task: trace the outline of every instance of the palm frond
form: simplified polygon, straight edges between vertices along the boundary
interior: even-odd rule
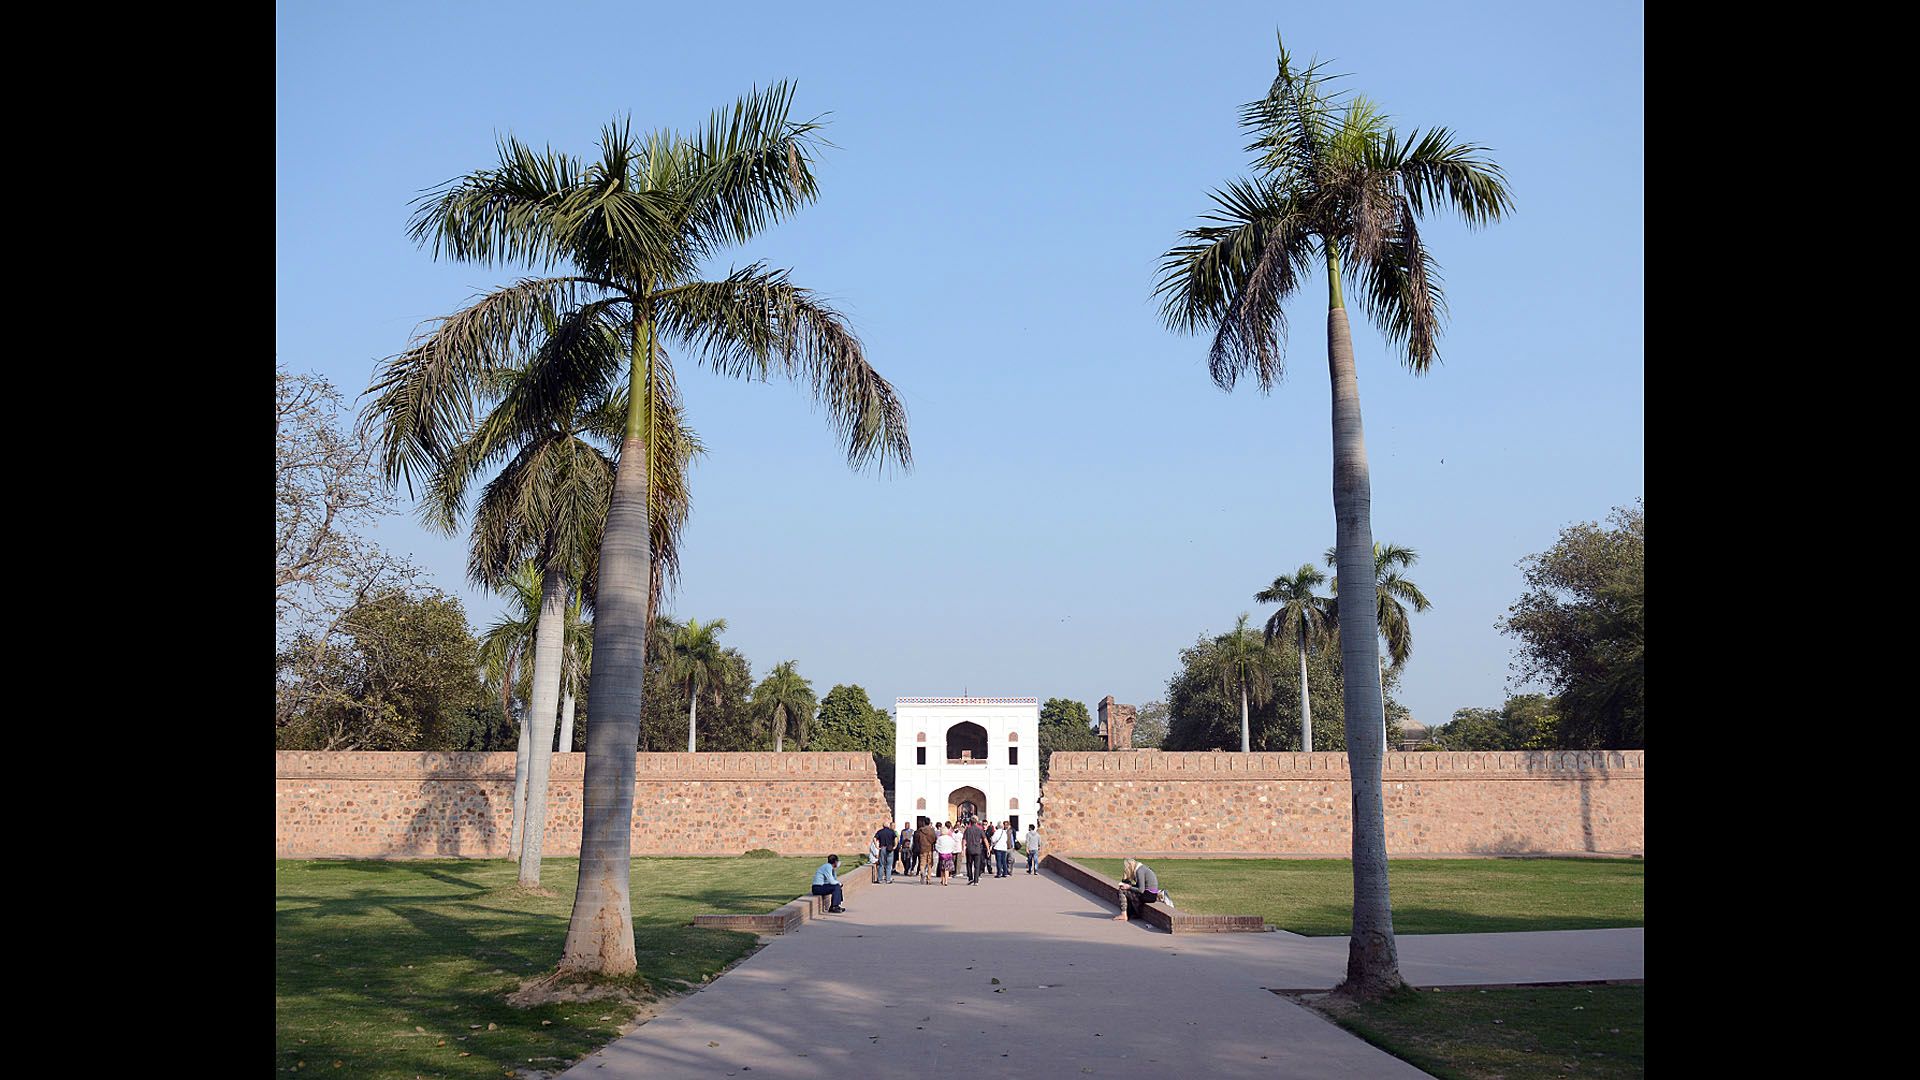
[[[1241,375],[1250,373],[1264,392],[1283,376],[1285,321],[1283,302],[1297,292],[1312,255],[1312,238],[1299,199],[1278,186],[1241,180],[1213,193],[1216,208],[1202,219],[1214,223],[1187,230],[1182,236],[1190,242],[1168,251],[1162,258],[1155,294],[1162,298],[1162,319],[1170,328],[1190,332],[1212,326],[1216,333],[1209,357],[1209,371],[1216,384],[1229,391]]]
[[[1397,201],[1391,222],[1375,240],[1373,251],[1356,251],[1356,258],[1349,262],[1360,282],[1359,297],[1362,307],[1391,343],[1404,348],[1407,365],[1417,374],[1424,374],[1438,358],[1437,339],[1448,313],[1438,264],[1421,240],[1414,212],[1405,197]]]
[[[1373,145],[1368,167],[1396,172],[1415,215],[1445,206],[1454,210],[1472,228],[1500,220],[1514,209],[1513,197],[1501,167],[1485,155],[1488,148],[1456,141],[1453,131],[1444,127],[1432,127],[1423,136],[1416,132],[1403,139],[1390,131]]]
[[[416,477],[424,481],[470,432],[489,393],[507,373],[518,369],[545,333],[547,316],[553,311],[573,308],[576,297],[605,284],[595,279],[571,276],[525,279],[482,297],[453,315],[428,323],[405,351],[383,363],[366,393],[373,398],[361,416],[360,429],[376,438],[381,465],[390,483],[404,479],[411,495]]]
[[[722,281],[693,283],[664,290],[654,295],[654,316],[663,331],[687,343],[716,371],[737,377],[764,379],[776,371],[807,387],[826,414],[829,424],[846,441],[848,462],[857,468],[873,461],[912,467],[905,409],[893,387],[867,362],[861,344],[837,312],[788,280],[787,272],[756,264],[736,271]]]
[[[784,81],[740,97],[731,110],[715,110],[704,132],[683,142],[688,160],[680,194],[684,216],[682,235],[705,254],[724,244],[743,242],[817,197],[817,185],[811,170],[820,125],[814,121],[796,122],[789,119],[795,87]]]

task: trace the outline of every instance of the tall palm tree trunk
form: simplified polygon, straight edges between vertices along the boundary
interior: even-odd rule
[[[1385,705],[1384,684],[1384,662],[1377,670],[1377,677],[1380,688],[1380,694],[1382,706],[1381,719],[1381,728],[1383,753],[1388,749],[1387,734],[1387,727],[1384,712]]]
[[[1247,686],[1243,678],[1241,685],[1241,727],[1242,743],[1241,752],[1245,753],[1250,752],[1250,731]]]
[[[545,828],[548,781],[553,750],[554,730],[559,705],[569,584],[558,563],[551,563],[546,569],[542,586],[542,603],[536,627],[533,679],[527,727],[531,743],[526,802],[526,823],[519,860],[519,885],[538,889]]]
[[[595,662],[589,677],[589,696],[595,703],[595,722],[588,732],[583,791],[583,819],[578,886],[559,970],[624,975],[636,969],[630,893],[633,795],[644,688],[644,657],[651,586],[647,432],[651,426],[651,337],[647,324],[636,314],[630,376],[629,417],[601,546],[593,644]]]
[[[783,753],[783,742],[786,725],[786,708],[782,706],[777,709],[775,718],[776,726],[776,753]]]
[[[576,695],[572,692],[567,692],[563,697],[560,736],[556,752],[570,752],[573,744],[573,736],[576,705]]]
[[[696,751],[696,729],[698,693],[695,691],[691,680],[689,680],[690,714],[687,751],[691,753]]]
[[[1345,627],[1340,635],[1343,670],[1349,673],[1379,668],[1375,575],[1370,518],[1370,481],[1349,323],[1341,300],[1338,256],[1329,243],[1328,259],[1331,299],[1328,321],[1328,350],[1332,394],[1333,494],[1336,517],[1337,582],[1343,618],[1366,621],[1368,625]],[[1347,976],[1339,991],[1365,1000],[1402,987],[1391,917],[1381,775],[1385,730],[1374,718],[1383,716],[1380,682],[1369,688],[1363,678],[1342,679],[1352,795],[1352,853],[1354,901]]]
[[[1302,718],[1302,736],[1301,747],[1303,752],[1313,752],[1311,709],[1308,680],[1307,649],[1306,631],[1304,623],[1299,630],[1299,661],[1300,695]]]
[[[531,746],[531,739],[524,719],[518,725],[519,731],[517,743],[512,815],[509,845],[509,856],[517,860],[521,851],[526,809],[527,778]],[[501,700],[503,712],[508,719],[512,720],[511,691],[514,680],[514,666],[510,658],[504,666]]]

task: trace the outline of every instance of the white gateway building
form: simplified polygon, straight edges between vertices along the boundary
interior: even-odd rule
[[[896,820],[959,821],[970,814],[993,822],[1010,821],[1018,831],[1037,820],[1040,791],[1037,698],[908,697],[896,699],[895,815]]]

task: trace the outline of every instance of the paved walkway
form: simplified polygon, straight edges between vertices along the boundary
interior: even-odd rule
[[[1172,935],[1109,919],[1114,909],[1048,875],[1028,876],[1017,868],[1012,878],[943,887],[904,880],[851,892],[845,915],[825,917],[771,943],[721,978],[563,1074],[570,1080],[739,1076],[749,1080],[925,1076],[1156,1078],[1173,1076],[1417,1078],[1426,1075],[1264,988],[1329,988],[1344,974],[1346,939],[1309,939],[1290,934]],[[1400,936],[1402,975],[1416,985],[1644,978],[1643,931],[1637,929],[1481,935]]]

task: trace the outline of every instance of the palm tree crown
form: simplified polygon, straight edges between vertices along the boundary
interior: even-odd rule
[[[803,746],[807,735],[808,723],[817,705],[811,683],[797,672],[795,661],[789,660],[776,665],[753,691],[751,704],[755,715],[761,722],[771,722],[776,738],[776,751],[782,750],[785,737],[790,729],[797,745]]]
[[[1325,265],[1334,306],[1341,306],[1342,282],[1355,286],[1363,309],[1404,353],[1409,368],[1423,374],[1438,356],[1436,341],[1447,310],[1437,264],[1421,239],[1417,221],[1430,209],[1450,208],[1472,227],[1497,220],[1513,208],[1501,167],[1482,156],[1485,148],[1460,141],[1444,126],[1399,135],[1378,106],[1363,96],[1333,92],[1319,62],[1297,70],[1282,45],[1278,73],[1266,97],[1246,105],[1241,114],[1258,175],[1213,192],[1215,209],[1162,259],[1158,294],[1167,325],[1186,332],[1214,329],[1209,371],[1221,388],[1230,389],[1241,375],[1250,373],[1265,392],[1283,375],[1284,302],[1298,291],[1317,258]]]
[[[1281,605],[1281,609],[1268,618],[1264,631],[1264,639],[1269,646],[1284,638],[1287,644],[1299,650],[1310,650],[1327,636],[1330,624],[1329,598],[1317,595],[1314,590],[1327,582],[1326,575],[1310,564],[1304,564],[1290,576],[1277,576],[1269,587],[1256,593],[1254,598],[1257,603]]]
[[[1248,704],[1255,706],[1265,705],[1271,690],[1270,666],[1272,654],[1258,635],[1249,625],[1250,614],[1244,612],[1238,616],[1234,629],[1216,639],[1213,660],[1213,669],[1223,689],[1230,697],[1239,696],[1242,706],[1242,752],[1250,750]]]
[[[685,623],[676,626],[671,643],[670,675],[685,685],[690,699],[689,752],[695,749],[694,725],[700,691],[710,686],[717,686],[725,677],[727,666],[725,650],[717,638],[728,627],[725,618],[715,619],[704,624],[690,617]]]
[[[1378,632],[1387,645],[1390,667],[1396,671],[1403,669],[1411,653],[1411,626],[1406,605],[1411,605],[1414,612],[1426,612],[1431,606],[1429,600],[1415,583],[1404,576],[1403,571],[1418,560],[1417,552],[1410,548],[1376,542],[1373,547]],[[1334,585],[1335,596],[1328,604],[1329,625],[1338,633],[1338,581]],[[1336,553],[1331,547],[1325,554],[1328,565],[1335,565]]]

